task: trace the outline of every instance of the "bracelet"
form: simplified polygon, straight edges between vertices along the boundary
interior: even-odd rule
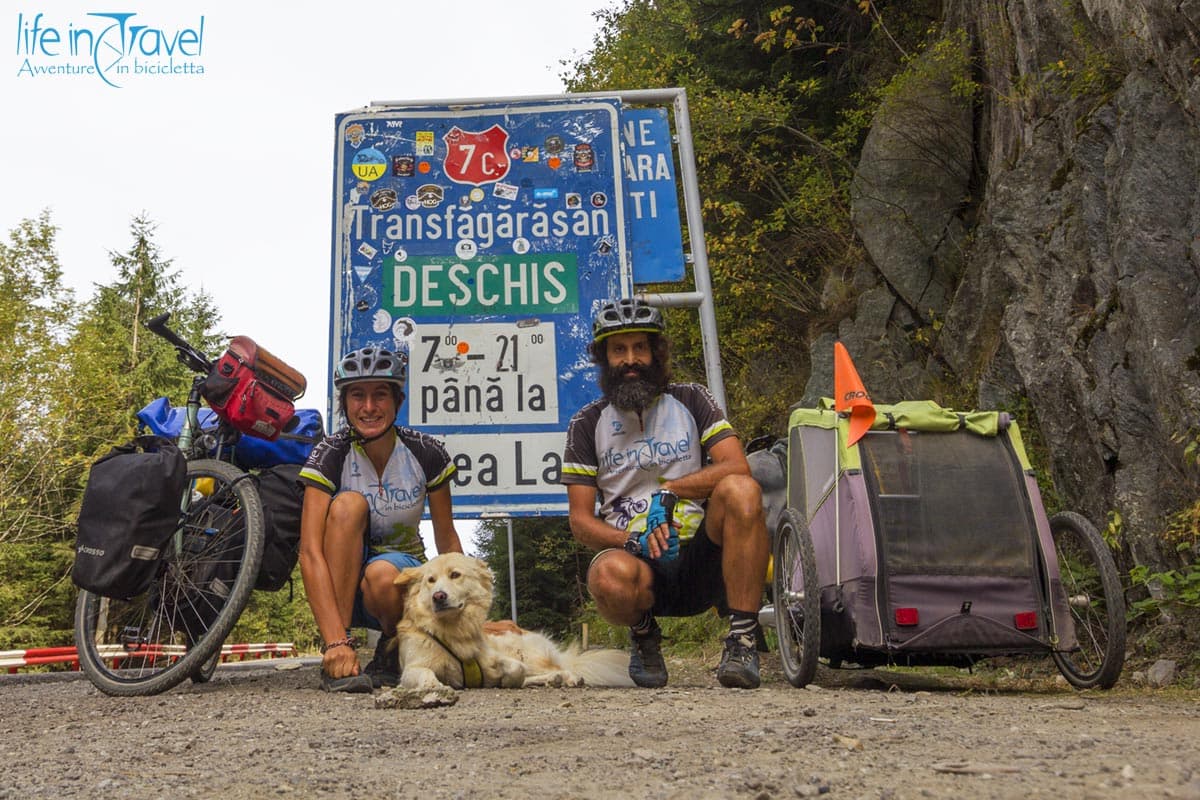
[[[321,646],[320,652],[323,656],[328,650],[341,646],[347,646],[353,649],[357,649],[359,642],[357,638],[352,636],[350,636],[343,639],[327,643]]]

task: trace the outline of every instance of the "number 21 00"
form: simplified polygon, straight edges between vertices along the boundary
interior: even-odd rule
[[[496,372],[519,372],[519,362],[518,334],[496,336],[495,340],[500,346],[500,353],[496,363]],[[443,342],[442,337],[432,336],[422,336],[421,341],[430,345],[422,367],[422,372],[428,372],[436,363],[440,362],[445,366],[451,366],[455,360],[454,356],[443,358],[438,356],[438,345]],[[536,345],[544,344],[544,334],[538,333],[529,334],[529,343]],[[451,334],[444,337],[444,343],[451,346],[456,345],[458,341],[457,337]]]

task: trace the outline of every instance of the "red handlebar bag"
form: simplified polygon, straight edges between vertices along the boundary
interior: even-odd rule
[[[306,380],[302,374],[244,335],[232,338],[227,349],[217,361],[205,382],[203,393],[211,408],[237,429],[247,434],[272,441],[277,438],[294,416],[294,401],[302,396],[306,388]]]

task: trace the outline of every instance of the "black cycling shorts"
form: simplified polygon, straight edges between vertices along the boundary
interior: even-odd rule
[[[692,539],[681,545],[680,557],[670,562],[648,561],[654,576],[652,589],[655,597],[653,612],[655,616],[674,617],[694,616],[714,606],[723,606],[725,594],[722,567],[722,549],[709,539],[703,521]]]

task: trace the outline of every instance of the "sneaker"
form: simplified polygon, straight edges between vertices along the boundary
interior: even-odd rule
[[[400,670],[398,660],[398,648],[395,635],[388,637],[380,636],[374,655],[363,671],[371,680],[374,688],[393,687],[398,684]]]
[[[748,636],[730,636],[725,639],[724,650],[717,672],[718,681],[723,687],[751,689],[759,687],[760,681],[758,655],[753,638]]]
[[[647,633],[640,635],[631,632],[631,653],[628,671],[636,685],[645,688],[658,688],[666,685],[668,678],[667,669],[661,651],[662,632],[656,620]]]
[[[340,678],[332,678],[322,669],[321,674],[321,689],[328,692],[359,693],[371,693],[373,689],[371,678],[364,674],[347,676]]]

